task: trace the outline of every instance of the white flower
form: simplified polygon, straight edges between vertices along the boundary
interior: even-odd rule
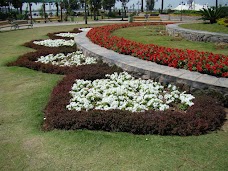
[[[67,32],[69,33],[61,33],[55,34],[56,36],[65,37],[71,37],[72,38],[79,34],[80,33],[73,33]]]
[[[75,44],[74,40],[70,40],[58,39],[53,39],[55,40],[49,39],[45,39],[47,40],[37,41],[33,41],[34,44],[45,46],[49,47],[53,47],[68,46],[73,46]]]
[[[38,58],[36,62],[40,62],[46,64],[50,63],[50,64],[54,65],[63,66],[69,66],[76,65],[74,66],[83,65],[92,64],[97,63],[95,58],[89,57],[85,57],[81,51],[75,51],[77,52],[69,53],[66,55],[62,54],[64,53],[55,54],[57,55],[50,54],[46,56],[42,56]]]
[[[130,75],[126,72],[119,73],[121,74],[116,73],[109,75],[108,73],[106,76],[107,79],[101,79],[92,81],[86,80],[76,80],[72,87],[72,90],[68,93],[70,93],[72,97],[70,103],[67,107],[68,110],[78,110],[76,111],[96,109],[103,110],[109,110],[113,109],[128,110],[134,112],[141,112],[152,109],[157,110],[163,111],[169,108],[169,104],[176,102],[179,102],[183,104],[187,104],[189,106],[193,105],[192,99],[195,98],[190,94],[185,94],[185,92],[179,92],[175,86],[170,85],[166,88],[159,83],[148,80],[136,79]]]
[[[83,31],[88,31],[92,28],[81,28],[78,30]]]

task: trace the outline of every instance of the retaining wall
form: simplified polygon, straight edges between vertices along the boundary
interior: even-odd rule
[[[228,43],[228,34],[217,33],[211,32],[194,30],[186,29],[179,27],[180,24],[170,24],[166,26],[166,30],[170,36],[176,36],[177,34],[184,38],[188,40],[194,41],[207,42],[221,42]]]

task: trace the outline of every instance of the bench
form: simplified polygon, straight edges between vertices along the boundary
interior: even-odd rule
[[[55,21],[61,22],[59,21],[61,21],[60,17],[56,17],[58,16],[54,17],[49,17],[48,19],[50,22]]]
[[[46,23],[47,21],[47,19],[43,18],[33,18],[34,23],[35,22],[39,22],[38,23],[42,22]]]
[[[7,21],[0,21],[0,31],[3,27],[4,28],[10,27],[10,29],[14,28],[15,30],[17,28],[13,22]]]
[[[33,25],[30,21],[26,20],[14,20],[13,22],[16,28],[19,29],[21,27],[23,27],[28,26],[26,27],[30,28],[28,27],[33,28]]]
[[[161,21],[161,20],[160,16],[147,16],[149,17],[143,16],[134,16],[133,19],[133,21],[144,21],[142,22],[149,21]]]

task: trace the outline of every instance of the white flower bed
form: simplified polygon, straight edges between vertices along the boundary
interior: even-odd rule
[[[75,51],[77,52],[69,53],[66,55],[62,54],[64,53],[55,54],[57,55],[50,54],[46,56],[42,56],[35,62],[40,62],[46,64],[50,63],[50,64],[54,65],[63,66],[68,66],[77,65],[75,66],[81,65],[92,64],[97,63],[95,58],[89,57],[85,57],[82,53],[81,51]]]
[[[78,30],[83,31],[88,31],[92,28],[81,28]]]
[[[195,98],[190,94],[186,94],[177,90],[176,86],[172,85],[168,85],[166,88],[159,83],[149,80],[136,79],[130,75],[126,71],[119,74],[115,73],[111,75],[106,75],[107,79],[100,79],[92,81],[86,80],[78,80],[74,83],[70,92],[71,96],[70,104],[65,107],[69,110],[77,110],[77,111],[94,109],[107,110],[115,109],[126,110],[134,112],[140,112],[151,109],[163,111],[169,108],[171,103],[178,103],[184,105],[191,106],[194,104],[191,100]]]
[[[79,34],[80,33],[73,33],[67,32],[69,33],[63,33],[55,34],[56,36],[65,37],[71,37],[72,38]]]
[[[47,40],[39,41],[35,41],[32,43],[39,45],[50,47],[54,47],[65,46],[73,46],[75,44],[74,40],[70,40],[58,39],[53,40],[51,39],[45,39]]]

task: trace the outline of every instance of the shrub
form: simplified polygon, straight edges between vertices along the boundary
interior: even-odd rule
[[[228,27],[228,17],[226,18],[221,18],[217,20],[217,23],[221,25],[223,25],[227,27]]]
[[[204,9],[200,10],[201,16],[202,14],[202,19],[205,20],[209,20],[211,24],[216,23],[216,20],[220,18],[222,13],[222,12],[221,8],[217,8],[211,7],[213,8],[207,8],[209,9],[202,8]]]

